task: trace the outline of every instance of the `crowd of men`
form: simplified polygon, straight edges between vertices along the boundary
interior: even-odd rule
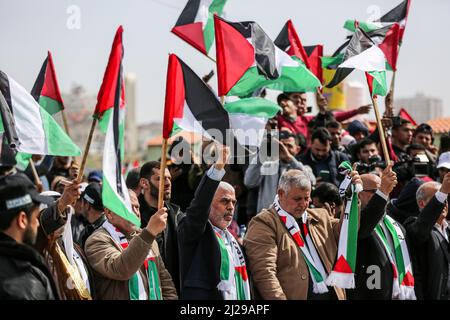
[[[177,163],[180,154],[174,154],[175,147],[187,143],[181,139],[175,141],[169,150],[169,160],[163,173],[160,161],[151,161],[127,173],[126,181],[133,210],[142,223],[139,227],[108,209],[102,198],[102,175],[100,171],[92,171],[84,182],[76,182],[79,165],[69,158],[33,156],[41,183],[36,188],[30,167],[23,171],[17,170],[4,154],[0,167],[0,299],[97,299],[150,300],[172,299],[219,300],[345,300],[450,299],[450,252],[447,216],[450,187],[450,135],[442,135],[439,147],[435,145],[432,128],[425,124],[415,127],[407,119],[384,118],[391,160],[388,164],[381,151],[379,133],[373,132],[362,122],[356,120],[343,126],[344,121],[370,112],[370,105],[343,112],[329,112],[325,97],[317,95],[318,115],[308,117],[308,98],[304,92],[281,94],[277,99],[282,111],[266,125],[269,133],[263,143],[275,143],[279,149],[279,157],[253,155],[242,165],[232,163],[229,148],[209,141],[216,156],[216,162]],[[348,175],[352,185],[362,185],[359,199],[357,248],[354,289],[343,289],[336,286],[317,291],[319,278],[330,274],[337,260],[339,239],[346,202],[339,189],[345,177],[338,168],[346,160],[354,165]],[[162,178],[164,207],[158,210],[158,196]]]

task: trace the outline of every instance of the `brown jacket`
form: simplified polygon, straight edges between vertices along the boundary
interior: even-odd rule
[[[282,222],[273,207],[268,210],[264,210],[252,219],[249,225],[247,233],[244,239],[244,245],[253,282],[262,298],[266,300],[307,300],[309,273],[306,263],[300,251],[286,227]],[[339,240],[340,220],[330,217],[327,211],[323,209],[308,209],[307,227],[321,259],[327,272],[331,272],[337,253],[337,245]],[[344,290],[335,288],[337,296],[341,301],[346,298]]]
[[[96,298],[103,300],[130,300],[128,280],[139,270],[141,276],[148,295],[148,278],[144,266],[144,261],[151,248],[155,256],[159,275],[162,294],[164,300],[174,300],[178,299],[173,282],[170,275],[167,271],[161,258],[157,244],[153,236],[145,229],[136,233],[131,239],[127,248],[124,251],[121,246],[117,244],[105,229],[101,227],[94,232],[87,240],[85,246],[85,253],[90,264],[94,272],[96,291]]]

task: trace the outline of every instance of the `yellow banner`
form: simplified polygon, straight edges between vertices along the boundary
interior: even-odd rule
[[[323,87],[323,93],[325,97],[326,97],[328,101],[328,105],[329,109],[334,110],[342,110],[346,109],[346,98],[344,90],[344,81],[339,84],[333,88],[329,88]],[[335,70],[323,69],[324,83],[327,84],[332,80],[336,71]]]

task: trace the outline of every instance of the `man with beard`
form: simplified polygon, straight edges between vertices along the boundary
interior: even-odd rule
[[[340,176],[338,173],[338,166],[345,161],[349,161],[349,157],[345,154],[341,152],[332,150],[331,145],[332,137],[326,128],[318,128],[313,134],[311,138],[311,148],[304,154],[299,159],[303,164],[311,167],[315,176],[317,177],[317,183],[322,182],[329,182],[339,186],[340,182]]]
[[[220,182],[225,174],[224,168],[229,158],[230,152],[229,147],[217,146],[218,161],[207,172],[196,191],[195,196],[185,215],[181,218],[178,227],[178,243],[180,250],[181,299],[188,300],[250,300],[250,290],[245,260],[241,247],[227,229],[233,220],[233,215],[236,202],[235,189],[228,183]]]
[[[178,255],[177,236],[176,232],[177,218],[180,212],[180,207],[170,202],[171,198],[171,175],[167,168],[164,173],[164,205],[167,210],[168,215],[166,227],[156,238],[161,256],[167,269],[172,277],[173,281],[178,293],[179,291],[179,276]],[[140,185],[142,189],[142,193],[138,197],[140,205],[141,219],[141,228],[145,228],[149,220],[157,211],[158,204],[159,184],[161,174],[160,171],[160,162],[152,161],[143,165],[140,172]]]
[[[40,196],[31,181],[24,176],[16,174],[0,177],[0,296],[0,300],[45,300],[58,298],[57,290],[51,274],[43,259],[33,247],[36,240],[39,223],[38,217],[39,213],[39,203],[51,205],[54,199]]]

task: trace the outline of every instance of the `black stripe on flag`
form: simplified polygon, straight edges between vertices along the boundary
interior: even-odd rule
[[[15,127],[15,123],[13,115],[11,100],[11,96],[8,77],[8,76],[0,70],[0,114],[4,129],[4,135],[5,135],[10,147],[11,148],[15,149],[20,143],[17,132]]]
[[[122,85],[122,63],[121,63],[116,85],[114,105],[113,114],[113,124],[114,142],[116,161],[116,165],[115,163],[116,168],[115,172],[116,176],[116,190],[119,195],[124,199],[122,180],[121,176],[122,172],[121,154],[120,133],[120,104]],[[123,49],[122,54],[121,60],[123,57]]]
[[[176,23],[175,26],[179,26],[186,25],[194,23],[196,17],[199,9],[200,4],[200,0],[189,0],[187,4],[183,10]]]
[[[4,135],[1,142],[0,147],[0,167],[12,167],[16,165],[17,163],[15,159],[15,154],[14,150],[10,148],[9,143],[7,140],[6,135]]]
[[[39,102],[39,100],[45,80],[45,76],[48,62],[48,57],[47,57],[44,62],[41,68],[35,83],[31,91],[31,94],[36,101]]]
[[[288,24],[286,23],[280,33],[275,40],[274,43],[277,47],[284,51],[286,51],[291,45],[290,40],[289,42],[288,28]]]
[[[185,99],[188,106],[194,117],[202,126],[206,130],[215,129],[221,132],[223,138],[225,139],[227,133],[227,129],[230,129],[230,123],[228,114],[221,104],[214,93],[194,72],[190,67],[185,64],[182,60],[178,58],[182,67],[185,90]],[[226,142],[218,140],[218,142],[223,144]]]
[[[392,22],[400,22],[405,19],[407,15],[408,3],[409,0],[405,0],[396,7],[390,11],[380,18],[380,22],[387,22],[385,23]]]

